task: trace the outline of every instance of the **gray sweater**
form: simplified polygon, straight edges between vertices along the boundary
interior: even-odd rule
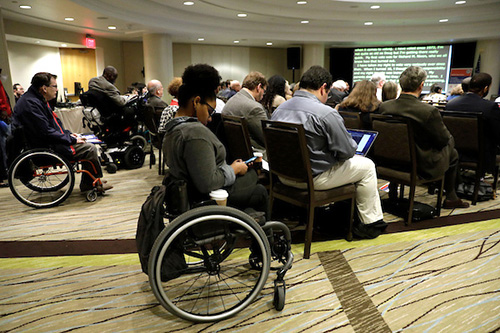
[[[166,124],[166,131],[163,143],[163,148],[170,174],[177,179],[182,179],[192,184],[201,193],[206,194],[211,191],[232,185],[235,181],[236,177],[234,171],[231,166],[226,163],[226,151],[223,145],[212,132],[195,118],[187,117],[179,117],[171,120]]]

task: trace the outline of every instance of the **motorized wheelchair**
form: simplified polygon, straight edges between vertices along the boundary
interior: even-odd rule
[[[86,192],[86,199],[91,202],[96,201],[98,194],[104,193],[97,190],[98,186],[102,186],[101,179],[94,177],[91,173],[86,170],[81,169],[81,163],[92,163],[89,161],[70,161],[60,154],[49,148],[40,148],[30,149],[27,144],[22,128],[16,128],[10,141],[15,142],[16,147],[12,147],[9,152],[9,160],[11,160],[8,177],[9,185],[12,193],[20,202],[31,207],[38,208],[47,208],[56,206],[65,201],[70,195],[74,187],[76,173],[86,173],[93,181],[93,188]],[[18,156],[13,158],[12,154]]]
[[[197,322],[219,321],[231,317],[245,308],[258,297],[266,283],[270,270],[278,271],[274,285],[273,307],[280,312],[284,307],[286,287],[284,276],[292,266],[291,237],[288,227],[280,221],[266,221],[257,214],[253,217],[243,211],[225,206],[220,206],[209,200],[191,205],[198,206],[179,215],[179,207],[187,207],[181,198],[187,198],[177,186],[173,186],[173,190],[168,191],[165,201],[165,213],[166,226],[156,239],[149,256],[148,275],[152,290],[157,299],[169,312],[186,320]],[[174,203],[177,207],[168,207]],[[181,199],[174,198],[180,194]]]
[[[125,106],[121,107],[117,106],[108,96],[96,90],[89,90],[79,96],[84,107],[83,111],[83,126],[88,128],[100,139],[103,150],[103,154],[102,161],[109,173],[113,173],[118,168],[122,168],[133,169],[142,167],[145,157],[144,149],[147,144],[146,138],[140,134],[139,127],[139,122],[142,116],[142,103],[143,99],[139,96],[131,99]]]

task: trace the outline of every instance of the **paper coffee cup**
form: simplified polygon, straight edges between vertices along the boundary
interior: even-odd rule
[[[261,164],[263,157],[263,153],[257,152],[256,153],[255,151],[254,156],[257,157],[255,161],[256,162],[258,163],[259,161]]]
[[[216,201],[218,205],[225,206],[227,205],[228,192],[226,190],[220,189],[219,190],[215,190],[210,192],[209,194],[211,199]]]

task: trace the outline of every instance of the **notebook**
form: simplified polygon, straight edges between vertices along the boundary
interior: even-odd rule
[[[372,146],[378,134],[378,132],[372,131],[353,129],[348,129],[348,131],[351,135],[358,145],[358,147],[356,151],[356,154],[364,156],[368,153],[369,150]]]

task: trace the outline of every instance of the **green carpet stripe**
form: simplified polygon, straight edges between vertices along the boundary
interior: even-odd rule
[[[392,332],[386,323],[361,284],[345,258],[340,251],[333,251],[319,253],[319,257],[327,275],[340,302],[355,332],[364,332],[379,333]]]

